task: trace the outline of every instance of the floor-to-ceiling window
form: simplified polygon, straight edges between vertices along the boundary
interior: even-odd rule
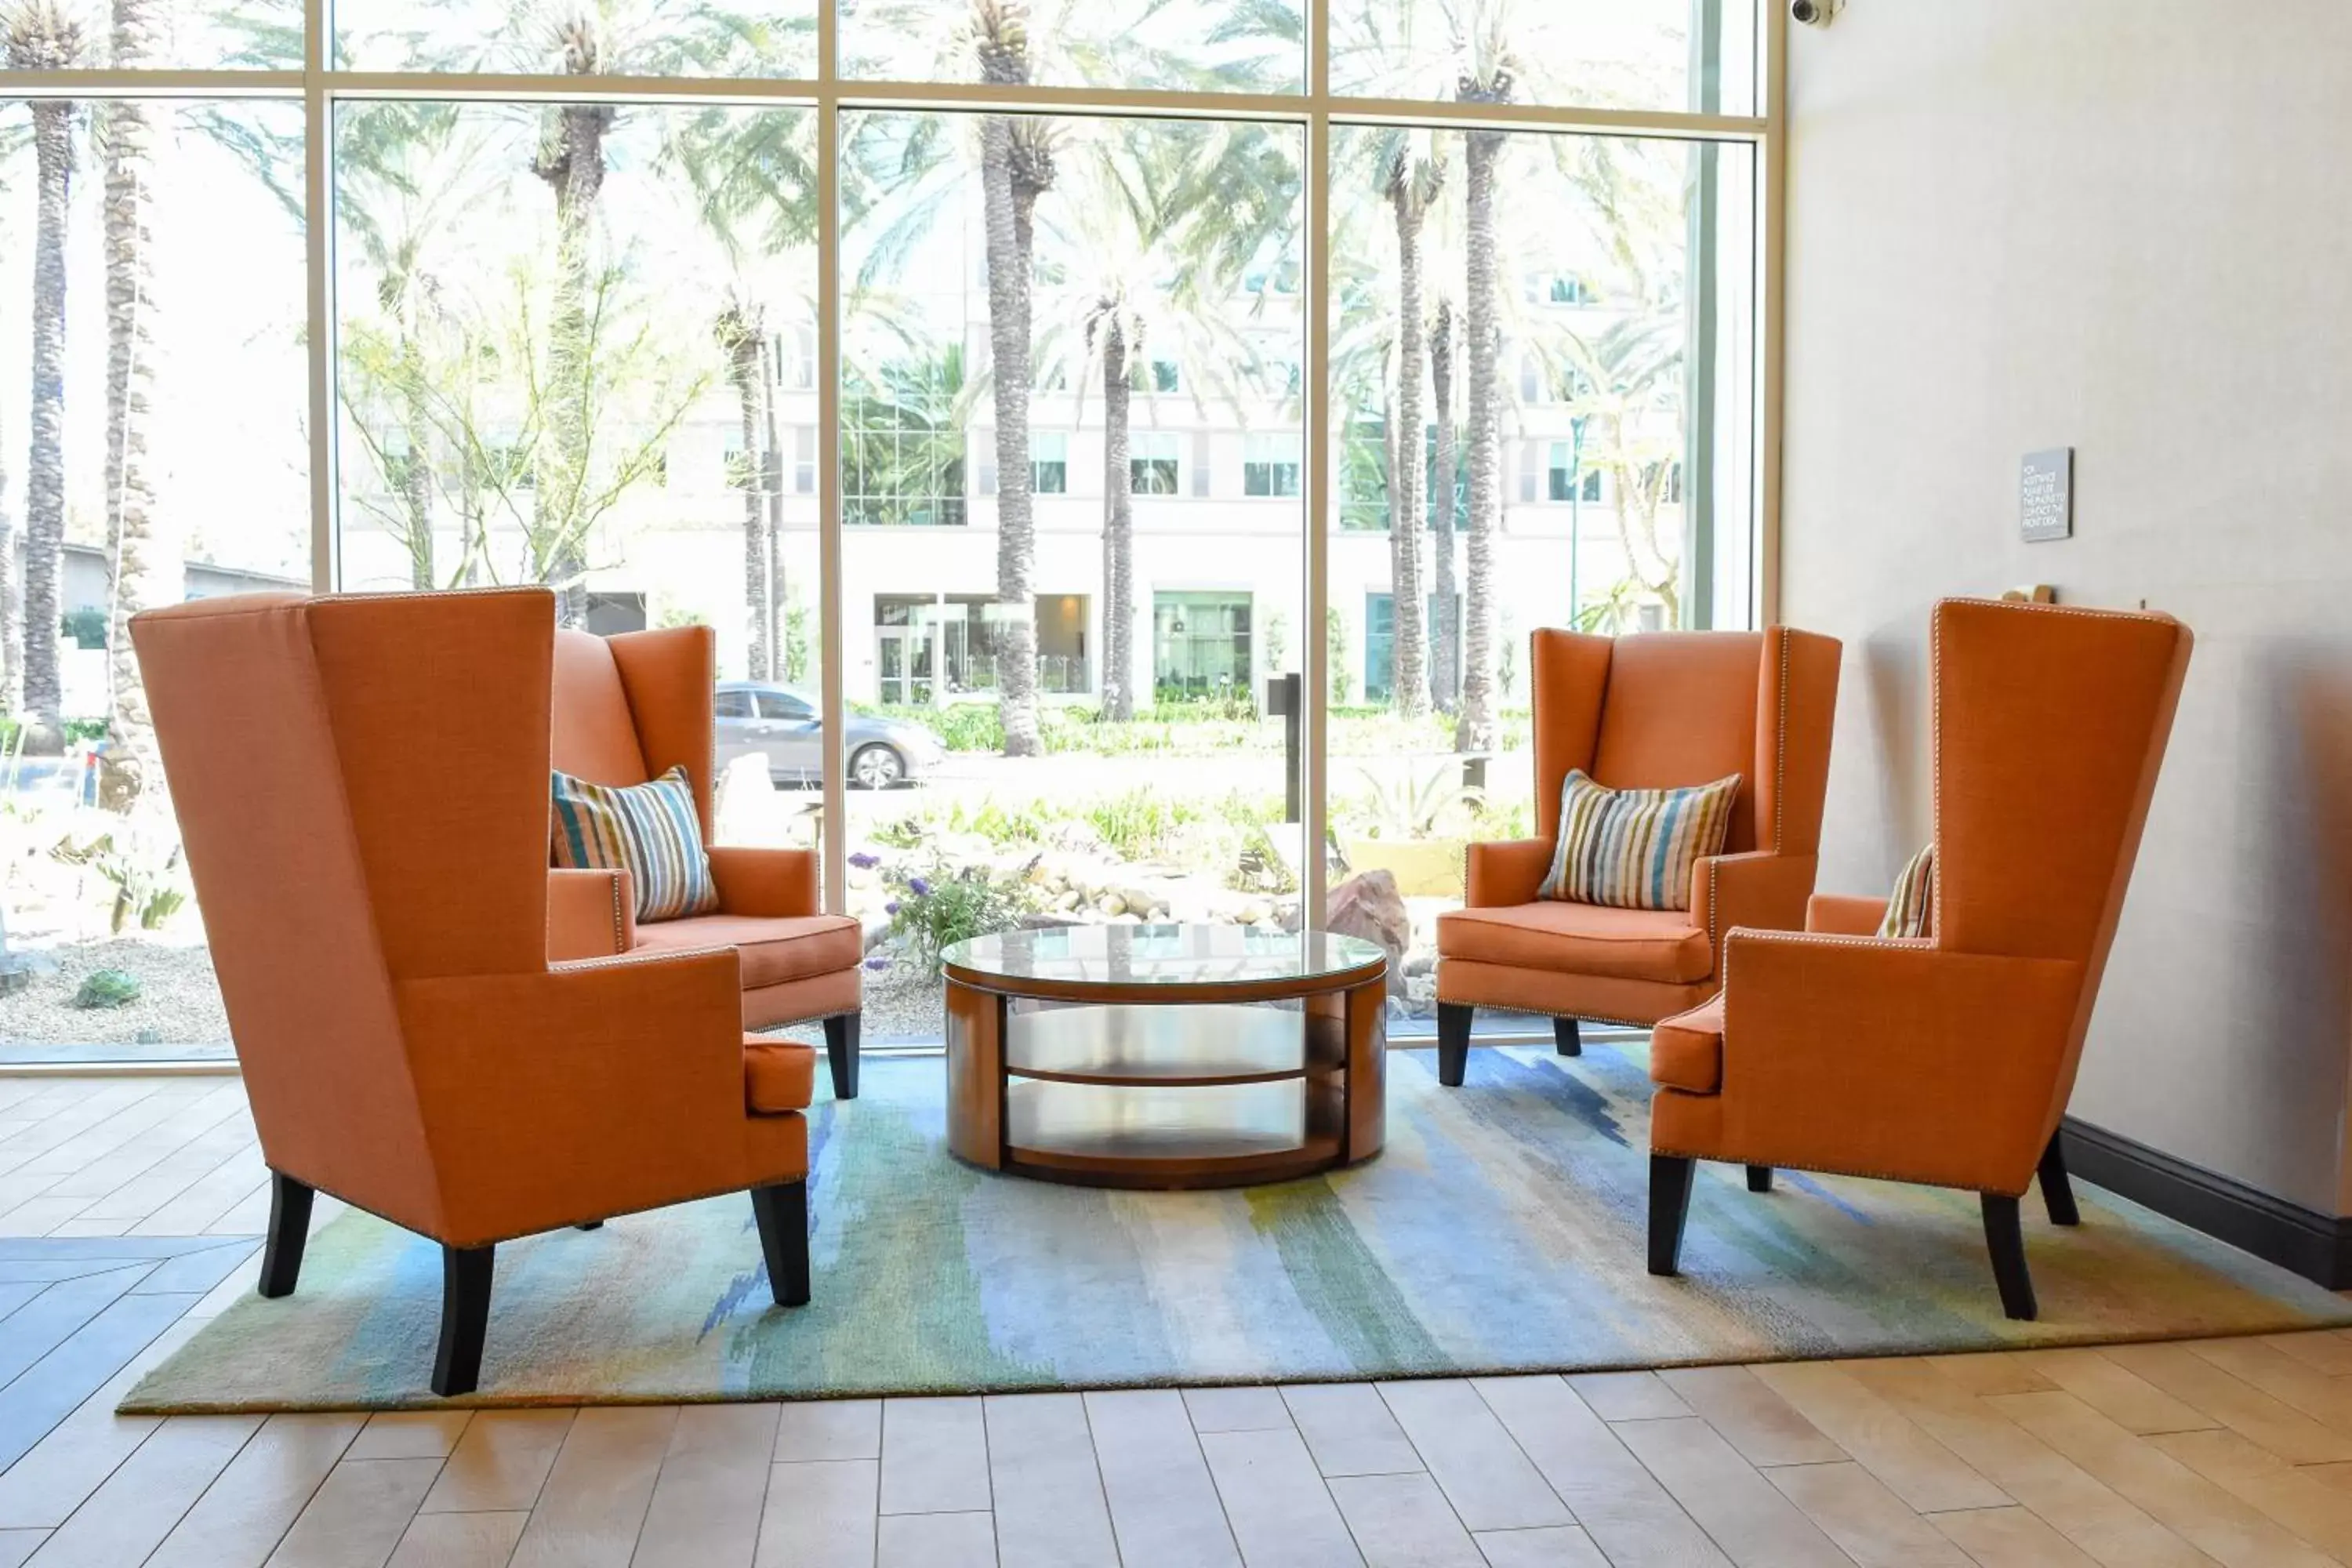
[[[1426,1013],[1432,922],[1459,894],[1459,842],[1518,831],[1529,815],[1524,637],[1539,624],[1640,628],[1745,624],[1759,604],[1766,486],[1769,16],[1751,0],[765,0],[678,6],[652,0],[0,0],[0,1059],[217,1054],[227,1033],[152,751],[122,621],[143,606],[225,592],[548,585],[565,623],[600,633],[709,624],[720,646],[721,837],[823,847],[829,902],[869,922],[877,1038],[932,1031],[936,943],[989,923],[1202,919],[1291,927],[1377,891],[1412,934],[1397,992],[1402,1020]],[[1307,723],[1275,712],[1286,680],[1304,687]]]

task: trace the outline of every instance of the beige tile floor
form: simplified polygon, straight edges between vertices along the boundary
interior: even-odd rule
[[[340,1568],[674,1564],[702,1568],[933,1568],[1342,1564],[1385,1568],[1858,1564],[1867,1567],[2225,1564],[2236,1568],[2352,1563],[2352,1332],[1959,1357],[1367,1384],[457,1414],[132,1418],[111,1414],[121,1390],[252,1282],[249,1263],[225,1280],[0,1476],[0,1567]],[[0,1237],[250,1235],[267,1212],[263,1173],[235,1080],[0,1079]]]

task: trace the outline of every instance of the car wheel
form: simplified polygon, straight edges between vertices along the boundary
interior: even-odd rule
[[[859,749],[852,757],[849,770],[851,781],[858,787],[875,790],[887,789],[902,781],[906,775],[906,762],[895,749],[886,744],[873,743]]]

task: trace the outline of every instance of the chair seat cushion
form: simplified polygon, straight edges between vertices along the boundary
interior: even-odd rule
[[[1442,957],[1547,972],[1689,984],[1709,977],[1715,961],[1706,932],[1690,923],[1687,912],[1628,910],[1562,901],[1542,901],[1525,905],[1452,910],[1438,917],[1438,949]]]
[[[809,1044],[748,1034],[744,1037],[746,1106],[752,1113],[773,1114],[804,1110],[812,1103],[816,1050]]]
[[[765,918],[718,914],[639,925],[637,951],[674,952],[734,946],[740,956],[741,986],[749,990],[856,968],[864,956],[860,923],[853,918],[829,915]]]
[[[1659,1085],[1701,1094],[1718,1093],[1721,1088],[1724,999],[1719,995],[1701,1006],[1660,1022],[1652,1034],[1650,1077]]]

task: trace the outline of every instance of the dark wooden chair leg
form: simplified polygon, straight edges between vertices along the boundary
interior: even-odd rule
[[[258,1291],[263,1298],[277,1299],[291,1294],[296,1288],[306,1245],[314,1196],[312,1188],[273,1170],[271,1187],[271,1207]]]
[[[2037,1317],[2037,1306],[2024,1250],[2018,1198],[1986,1194],[1981,1196],[1984,1229],[2005,1314],[2011,1319],[2031,1321]]]
[[[784,1307],[805,1306],[811,1295],[806,1186],[804,1181],[751,1189],[751,1197],[775,1304]]]
[[[491,1299],[495,1248],[488,1246],[467,1248],[443,1247],[444,1294],[440,1333],[431,1386],[436,1394],[445,1398],[474,1393],[478,1387]]]
[[[1557,1055],[1564,1057],[1580,1057],[1581,1053],[1579,1021],[1572,1017],[1555,1017],[1553,1021]]]
[[[1670,1277],[1678,1274],[1678,1260],[1694,1181],[1695,1162],[1689,1158],[1653,1152],[1650,1164],[1648,1273]]]
[[[1774,1179],[1774,1168],[1769,1165],[1748,1164],[1746,1168],[1748,1190],[1754,1194],[1768,1194],[1772,1191]]]
[[[1440,1001],[1437,1005],[1439,1081],[1444,1087],[1460,1087],[1464,1081],[1475,1009],[1470,1005],[1452,1004]]]
[[[824,1020],[834,1095],[836,1101],[857,1099],[861,1025],[862,1014],[849,1013]]]
[[[2080,1215],[2064,1163],[2060,1132],[2053,1132],[2038,1166],[2038,1179],[2050,1221],[2063,1227],[2080,1225]]]

